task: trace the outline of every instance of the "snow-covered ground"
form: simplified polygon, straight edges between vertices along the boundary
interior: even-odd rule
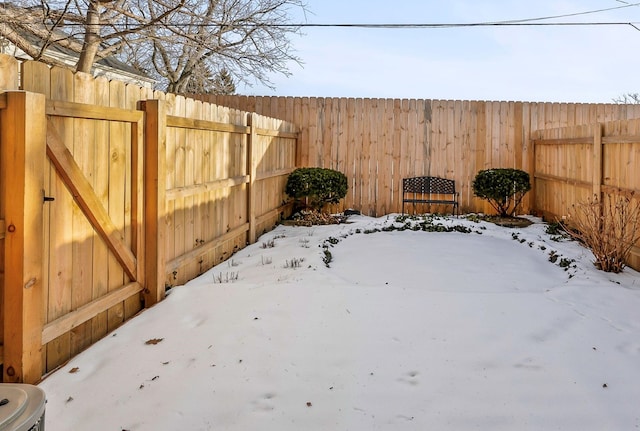
[[[258,430],[263,431],[336,430],[631,430],[640,428],[640,274],[630,269],[618,275],[596,271],[590,252],[574,242],[552,240],[539,220],[532,226],[515,230],[463,219],[435,219],[433,224],[463,225],[473,232],[375,231],[396,223],[393,217],[374,218],[352,216],[349,224],[308,227],[278,227],[222,264],[184,286],[173,288],[165,301],[149,309],[77,357],[39,384],[48,395],[46,431],[67,430]]]

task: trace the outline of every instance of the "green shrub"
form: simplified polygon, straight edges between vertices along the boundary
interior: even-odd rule
[[[526,193],[531,189],[529,174],[524,171],[516,169],[489,169],[478,172],[472,184],[473,190],[475,195],[483,199],[487,200],[498,213],[501,217],[513,216],[517,207]]]
[[[345,175],[338,171],[324,168],[298,168],[289,175],[285,190],[288,195],[299,202],[304,198],[306,205],[320,211],[324,205],[328,203],[338,203],[340,199],[345,198],[347,191],[347,179]]]

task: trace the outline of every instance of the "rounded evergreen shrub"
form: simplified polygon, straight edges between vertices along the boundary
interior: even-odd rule
[[[347,177],[342,173],[335,170],[324,168],[298,168],[289,175],[285,190],[288,195],[298,201],[305,199],[307,205],[319,211],[326,203],[337,203],[341,199],[345,197],[347,192]]]
[[[513,216],[517,207],[526,193],[531,189],[530,178],[527,172],[517,169],[503,169],[491,169],[479,171],[472,183],[473,192],[477,196],[488,201],[501,217]]]

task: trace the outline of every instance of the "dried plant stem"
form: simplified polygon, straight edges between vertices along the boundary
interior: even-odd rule
[[[569,219],[570,229],[567,229],[567,233],[585,244],[594,253],[596,267],[606,272],[618,273],[622,271],[634,245],[640,241],[640,200],[633,201],[633,192],[629,196],[621,197],[611,197],[602,201],[595,197],[574,205]]]

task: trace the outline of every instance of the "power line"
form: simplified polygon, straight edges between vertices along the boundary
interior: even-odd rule
[[[611,21],[609,22],[552,22],[548,23],[536,22],[490,22],[468,23],[298,23],[278,24],[272,23],[266,24],[236,23],[238,28],[264,27],[293,28],[353,28],[376,29],[427,29],[450,28],[481,27],[511,27],[544,26],[548,27],[557,26],[630,26],[636,28],[640,25],[640,21]],[[209,23],[191,23],[187,24],[177,23],[156,23],[150,26],[157,27],[190,27],[194,28],[205,27],[228,27],[233,28],[233,24],[223,23],[207,22]],[[125,29],[132,26],[118,23],[108,24],[102,23],[98,26],[105,26],[120,29]],[[66,23],[60,27],[84,27],[86,23]]]
[[[482,23],[414,23],[394,24],[390,23],[380,24],[352,23],[316,23],[282,24],[274,24],[269,26],[276,27],[319,27],[352,28],[391,29],[450,28],[473,27],[498,27],[503,26],[507,27],[528,26],[631,26],[640,25],[640,22],[556,22],[550,23],[528,22],[486,22]],[[201,24],[205,26],[216,26],[213,24]]]
[[[280,25],[283,27],[328,27],[379,28],[448,28],[471,27],[504,26],[571,26],[624,25],[628,25],[634,27],[637,31],[638,29],[635,25],[639,22],[565,22],[543,23],[536,23],[539,21],[580,16],[627,8],[636,6],[640,6],[640,2],[633,3],[621,2],[625,5],[594,10],[565,14],[532,18],[509,20],[471,23],[431,23],[409,24],[377,24],[355,23],[329,23],[325,24],[315,23],[305,23]]]
[[[581,22],[538,22],[554,19],[581,16],[608,11],[640,6],[640,2],[630,3],[618,0],[625,5],[567,14],[520,19],[497,21],[458,23],[307,23],[271,23],[267,24],[235,23],[235,25],[246,28],[251,27],[300,28],[351,28],[374,29],[430,29],[484,27],[556,26],[629,26],[636,30],[640,31],[640,22],[634,21],[613,21],[605,22],[601,21]],[[153,26],[178,27],[184,26],[189,27],[213,28],[218,27],[233,26],[234,23],[224,23],[208,22],[184,24],[167,22],[153,24]],[[102,23],[98,25],[119,29],[125,29],[129,27],[125,24],[119,23],[106,24]],[[85,26],[83,22],[69,22],[62,26]]]
[[[499,21],[500,22],[508,23],[509,22],[526,22],[544,20],[580,16],[614,10],[622,9],[640,5],[640,2],[634,3],[632,4],[622,1],[626,4],[623,6],[617,6],[613,7],[587,11],[560,15],[543,17],[524,19],[519,20]]]

